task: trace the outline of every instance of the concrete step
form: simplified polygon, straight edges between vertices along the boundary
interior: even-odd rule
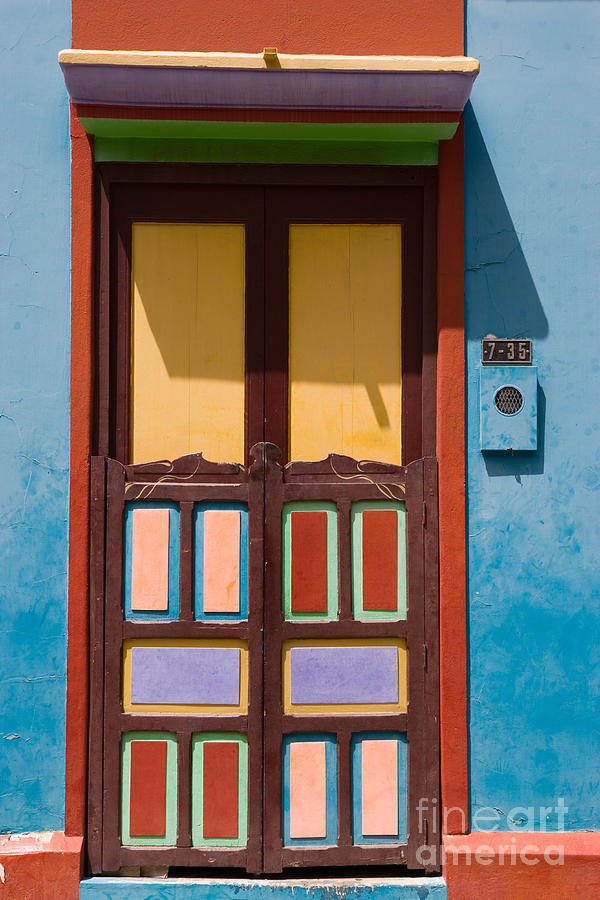
[[[385,879],[369,878],[301,879],[278,880],[274,879],[245,879],[179,878],[168,879],[111,877],[94,877],[80,882],[80,900],[446,900],[446,883],[442,877],[394,878]]]

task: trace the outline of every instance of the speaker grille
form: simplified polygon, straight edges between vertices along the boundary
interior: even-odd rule
[[[496,394],[494,402],[498,410],[505,415],[514,415],[520,411],[523,405],[523,396],[519,389],[513,386],[507,386],[499,389]]]

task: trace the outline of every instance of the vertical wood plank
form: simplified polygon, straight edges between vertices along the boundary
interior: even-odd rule
[[[268,562],[265,572],[265,668],[264,701],[267,726],[264,732],[264,791],[266,799],[264,813],[264,866],[266,872],[277,873],[282,870],[282,703],[281,694],[282,674],[281,651],[283,616],[281,606],[282,562],[282,514],[283,498],[282,469],[278,463],[280,449],[270,444],[265,444],[265,457],[264,489],[267,500],[265,504],[265,558]]]
[[[417,808],[424,791],[427,754],[425,739],[424,681],[425,671],[424,625],[424,581],[423,532],[423,460],[418,460],[407,466],[406,499],[407,537],[407,575],[408,595],[407,628],[410,663],[408,677],[409,712],[407,734],[409,752],[408,767],[409,774],[407,823],[408,831],[408,858],[410,867],[420,867],[417,856],[418,847],[427,842],[427,817],[422,817]]]
[[[338,757],[338,778],[339,782],[338,793],[338,847],[343,848],[350,848],[352,844],[352,784],[351,761],[351,736],[350,729],[338,724],[337,733]]]
[[[402,383],[402,464],[406,465],[422,456],[422,378],[423,322],[422,300],[423,296],[423,223],[422,192],[420,192],[419,201],[411,211],[412,215],[404,222],[402,238]]]
[[[262,186],[253,189],[251,195],[246,191],[244,199],[247,212],[245,250],[245,357],[246,361],[245,374],[245,443],[244,462],[247,467],[251,466],[251,448],[256,444],[265,440],[265,233],[265,203],[266,189]]]
[[[441,795],[440,774],[440,734],[439,730],[440,708],[439,590],[438,519],[438,467],[436,458],[425,458],[423,472],[423,493],[426,510],[423,539],[424,544],[424,640],[427,652],[425,674],[424,703],[426,763],[425,768],[425,791],[431,802],[429,808],[429,842],[435,845],[439,843],[442,825],[440,799]],[[435,816],[436,802],[439,814]]]
[[[131,322],[132,318],[131,297],[132,227],[129,211],[121,200],[117,191],[112,205],[111,218],[110,252],[111,256],[111,327],[113,344],[111,356],[110,388],[111,412],[110,456],[124,464],[130,463],[131,425]],[[112,308],[112,293],[116,294],[116,302]],[[117,362],[115,367],[113,360],[113,352]]]
[[[90,869],[95,874],[102,872],[102,810],[103,766],[102,750],[103,742],[104,660],[104,608],[105,586],[105,525],[106,503],[106,460],[102,457],[92,457],[90,477],[91,497],[90,522],[90,704],[88,746],[88,833],[87,850]]]
[[[340,499],[337,503],[338,556],[339,610],[339,621],[344,622],[351,621],[353,617],[352,586],[352,558],[351,535],[351,501],[347,499]]]
[[[191,735],[189,731],[179,731],[177,735],[177,847],[192,847],[192,776],[191,753]]]
[[[438,302],[436,287],[437,275],[437,237],[438,167],[429,167],[426,173],[423,195],[423,217],[422,310],[423,336],[422,359],[422,434],[420,455],[424,458],[436,456],[437,430],[436,424],[438,336],[437,310]],[[462,228],[458,230],[457,239],[462,240]],[[459,268],[462,275],[462,262]]]
[[[194,548],[193,529],[194,501],[180,501],[180,532],[179,536],[180,548],[179,607],[179,621],[190,622],[194,620]]]
[[[289,301],[289,222],[290,206],[288,192],[270,188],[265,196],[265,247],[270,248],[265,273],[265,379],[264,440],[272,443],[281,450],[283,464],[289,460]]]
[[[98,299],[96,315],[97,343],[98,351],[96,355],[96,409],[97,413],[96,432],[96,451],[98,455],[108,456],[110,452],[110,423],[111,409],[110,370],[111,348],[110,321],[110,274],[111,268],[109,188],[105,179],[101,177],[98,181],[98,218],[99,240],[97,244],[97,255],[98,259],[97,278]]]
[[[119,717],[121,710],[121,639],[123,619],[124,502],[124,470],[122,465],[114,460],[109,460],[107,466],[106,558],[110,560],[106,573],[104,695],[105,712],[104,717],[103,753],[104,763],[103,788],[103,871],[112,872],[119,870],[119,809],[121,746],[121,733]]]
[[[248,453],[252,461],[248,474],[248,625],[249,673],[248,742],[248,819],[247,870],[252,873],[263,872],[263,826],[264,808],[263,804],[264,702],[264,670],[265,564],[265,444],[261,443],[252,447]]]

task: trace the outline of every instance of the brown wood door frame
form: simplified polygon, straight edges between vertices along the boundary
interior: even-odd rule
[[[293,463],[282,468],[280,450],[263,442],[252,449],[252,467],[209,463],[196,454],[168,463],[127,466],[100,456],[92,459],[90,754],[88,790],[88,861],[93,874],[115,871],[122,865],[239,866],[251,872],[280,872],[285,866],[402,865],[420,869],[419,847],[436,848],[424,858],[438,860],[440,783],[437,513],[437,460],[425,458],[402,467],[332,456],[322,463]],[[122,709],[122,642],[133,638],[242,638],[249,642],[249,707],[246,715],[202,715],[126,712]],[[285,714],[282,709],[282,640],[404,637],[408,652],[408,707],[406,713],[361,712],[334,716]],[[339,579],[339,615],[326,623],[282,621],[282,504],[299,499],[336,502]],[[180,585],[178,621],[126,621],[123,616],[124,504],[145,499],[175,501],[180,507]],[[350,515],[353,501],[403,499],[407,515],[407,618],[400,621],[355,621],[352,611]],[[191,846],[191,735],[203,731],[239,731],[249,734],[248,802],[249,820],[247,848],[227,849]],[[212,623],[194,619],[194,503],[208,500],[247,502],[249,514],[249,616],[246,622]],[[120,846],[121,733],[153,730],[175,732],[178,747],[177,842],[175,847]],[[285,847],[282,838],[282,738],[284,734],[324,731],[336,733],[338,780],[338,844],[330,847]],[[350,745],[353,732],[406,732],[408,743],[407,843],[378,846],[353,844]]]

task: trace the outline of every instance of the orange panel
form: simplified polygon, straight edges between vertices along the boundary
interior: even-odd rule
[[[204,514],[204,584],[203,588],[204,612],[215,612],[238,613],[240,609],[240,512],[236,510],[207,510]]]
[[[363,740],[362,745],[362,834],[367,835],[397,835],[398,829],[398,740]]]
[[[132,545],[132,569],[131,602],[132,610],[168,610],[169,528],[169,509],[133,509]]]
[[[290,838],[313,838],[326,837],[326,742],[301,742],[290,743]]]

